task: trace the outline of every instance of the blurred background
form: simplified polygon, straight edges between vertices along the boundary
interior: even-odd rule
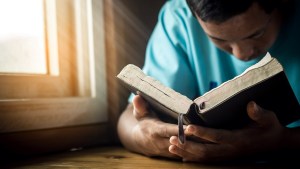
[[[120,145],[116,132],[116,126],[119,115],[126,106],[129,92],[117,82],[115,77],[126,64],[131,63],[142,67],[147,42],[156,23],[159,10],[165,0],[32,0],[0,0],[0,133],[0,154],[36,154],[69,150],[75,148],[81,148],[95,146]]]

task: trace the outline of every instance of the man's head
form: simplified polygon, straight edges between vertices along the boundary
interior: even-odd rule
[[[238,58],[245,61],[250,60],[262,54],[266,53],[275,41],[280,29],[281,21],[281,15],[278,9],[278,5],[280,4],[279,0],[187,0],[188,5],[206,33],[215,44],[221,49],[236,56]]]

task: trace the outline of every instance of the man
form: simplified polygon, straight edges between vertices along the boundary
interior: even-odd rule
[[[300,5],[298,1],[262,0],[186,0],[167,1],[160,12],[158,23],[152,35],[147,48],[145,64],[143,69],[145,73],[156,78],[164,84],[193,99],[241,73],[250,66],[258,62],[267,51],[281,62],[299,102],[300,99],[300,55],[298,41],[300,37],[298,31],[300,24],[300,15],[299,10],[294,10]],[[149,156],[162,156],[172,158],[180,158],[184,161],[207,162],[228,160],[243,156],[253,155],[265,152],[296,149],[300,149],[300,131],[293,123],[289,127],[280,125],[274,113],[261,107],[254,102],[250,102],[247,106],[248,116],[254,121],[249,127],[237,130],[226,130],[207,128],[201,126],[189,125],[184,129],[186,135],[210,141],[204,142],[188,140],[184,145],[179,144],[177,136],[178,128],[176,124],[166,123],[147,107],[147,103],[139,96],[135,96],[119,119],[118,128],[119,137],[124,146],[130,150]]]

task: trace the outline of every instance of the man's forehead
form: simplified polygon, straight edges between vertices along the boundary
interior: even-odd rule
[[[270,14],[268,14],[257,5],[259,4],[254,3],[246,12],[239,15],[233,17],[221,23],[209,22],[210,21],[205,22],[198,18],[198,21],[201,25],[206,33],[211,36],[220,39],[233,40],[236,38],[240,38],[244,37],[249,36],[256,31],[263,28],[270,19]]]

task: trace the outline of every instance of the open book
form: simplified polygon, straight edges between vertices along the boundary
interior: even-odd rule
[[[134,65],[130,64],[124,67],[122,71],[116,77],[132,91],[132,92],[141,96],[150,103],[151,107],[157,111],[162,112],[174,118],[178,118],[179,114],[183,114],[182,119],[184,124],[197,124],[215,128],[225,128],[229,129],[242,127],[243,125],[247,125],[250,119],[247,115],[246,108],[247,103],[252,100],[265,109],[275,112],[281,124],[285,125],[300,118],[300,109],[299,104],[285,74],[282,65],[268,53],[261,61],[247,69],[240,75],[222,84],[194,100],[192,100],[168,87],[165,86],[160,82],[151,77],[144,74],[141,69]]]

